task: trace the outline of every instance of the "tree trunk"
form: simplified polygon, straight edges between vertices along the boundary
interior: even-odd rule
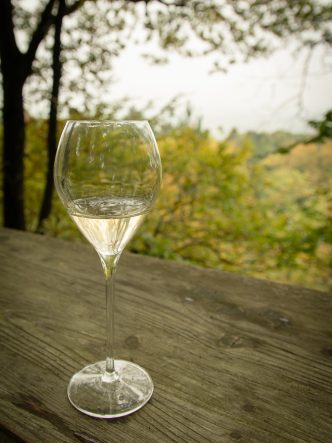
[[[52,201],[54,186],[54,180],[53,169],[56,152],[57,140],[57,125],[58,103],[61,74],[61,33],[64,9],[64,0],[59,0],[59,4],[55,24],[55,29],[52,62],[53,80],[48,127],[47,145],[48,161],[47,168],[46,183],[38,223],[37,232],[43,233],[43,223],[47,218],[51,212],[52,206]]]
[[[24,161],[23,157],[25,136],[24,125],[23,88],[25,77],[25,70],[22,55],[16,44],[12,14],[12,5],[10,0],[0,0],[0,45],[1,67],[3,87],[3,111],[2,115],[3,125],[3,197],[3,219],[4,226],[16,229],[25,230],[24,203]]]
[[[7,72],[4,65],[3,70],[3,88],[4,92],[3,115],[3,190],[4,200],[3,204],[4,216],[4,226],[16,229],[25,230],[24,203],[24,149],[25,135],[23,97],[23,79],[21,73],[20,64],[14,64],[12,69]]]

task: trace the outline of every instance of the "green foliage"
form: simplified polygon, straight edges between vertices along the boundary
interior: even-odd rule
[[[308,122],[311,127],[315,130],[315,135],[302,139],[303,144],[321,143],[332,138],[332,110],[328,110],[325,114],[323,118],[318,120],[312,120]],[[284,142],[278,148],[275,152],[282,154],[288,154],[293,149],[297,146],[299,139],[296,140],[290,143],[288,140],[288,144]]]
[[[322,289],[331,288],[330,272],[332,251],[331,208],[332,197],[330,172],[332,165],[331,140],[323,145],[299,145],[287,155],[276,154],[253,160],[258,150],[253,141],[261,138],[252,132],[250,143],[245,136],[237,138],[236,143],[229,140],[217,141],[199,127],[191,127],[186,124],[180,124],[168,130],[162,125],[158,139],[163,165],[163,183],[161,192],[154,209],[128,247],[134,252],[252,275],[260,277]],[[46,125],[44,121],[31,120],[28,125],[27,154],[25,160],[26,174],[27,222],[30,230],[35,230],[36,226],[45,171],[44,149]],[[53,212],[43,226],[47,234],[68,239],[83,239],[55,194]],[[275,139],[273,134],[269,143],[273,144]]]
[[[159,120],[159,144],[164,164],[164,186],[155,210],[142,227],[141,234],[131,244],[132,251],[276,279],[326,289],[329,285],[331,242],[331,154],[323,149],[310,156],[310,149],[299,155],[296,140],[287,141],[288,146],[278,151],[285,154],[282,159],[274,155],[277,140],[265,134],[234,134],[224,142],[216,141],[198,125],[194,128],[188,126],[186,120],[175,126]],[[188,56],[216,53],[215,69],[224,70],[227,65],[256,56],[270,53],[290,36],[297,42],[298,48],[323,46],[331,50],[331,3],[308,0],[295,1],[275,0],[268,3],[257,0],[237,2],[229,0],[205,2],[196,0],[167,2],[159,0],[76,1],[67,3],[63,37],[63,77],[61,107],[69,115],[82,111],[102,117],[116,115],[117,109],[101,102],[103,88],[110,83],[111,63],[132,37],[141,34],[144,42],[152,41],[165,51],[172,49]],[[27,60],[26,53],[30,40],[42,42],[35,58],[38,45],[33,44],[30,51],[33,74],[25,88],[25,105],[34,115],[43,114],[50,87],[50,51],[53,36],[45,33],[52,24],[52,0],[41,0],[29,8],[20,0],[14,0],[14,30],[19,33],[23,60]],[[43,120],[31,120],[27,126],[27,142],[25,159],[26,213],[29,230],[35,230],[44,181],[46,160],[44,151],[46,124]],[[80,238],[78,232],[59,202],[54,196],[54,211],[45,223],[45,230],[50,234],[67,238]],[[331,114],[330,110],[323,120],[310,122],[319,134],[311,143],[331,138]],[[151,56],[156,60],[165,61],[166,51]],[[141,114],[132,108],[130,118],[141,118]],[[315,168],[313,158],[322,164],[320,169]],[[40,33],[41,40],[32,38]]]
[[[327,139],[332,137],[332,110],[328,110],[325,114],[323,119],[319,120],[313,120],[309,122],[310,126],[315,129],[318,133],[316,137],[315,141],[323,141]]]
[[[238,133],[234,128],[226,139],[238,146],[243,146],[244,144],[248,144],[252,147],[253,153],[253,160],[259,160],[272,154],[277,151],[281,153],[282,147],[287,146],[291,146],[295,147],[298,143],[302,141],[304,136],[301,134],[292,134],[288,132],[279,130],[272,133],[269,133],[249,131],[243,134]]]

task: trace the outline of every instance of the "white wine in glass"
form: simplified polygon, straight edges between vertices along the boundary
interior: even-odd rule
[[[152,207],[159,191],[161,180],[161,163],[157,144],[149,123],[145,121],[76,121],[70,120],[65,126],[58,147],[54,169],[55,185],[60,198],[74,222],[99,255],[106,280],[106,342],[107,354],[105,360],[87,366],[73,376],[68,387],[68,397],[73,406],[82,412],[95,417],[104,418],[115,418],[130,414],[143,406],[151,397],[153,390],[153,383],[146,370],[131,362],[115,359],[113,353],[114,321],[114,274],[120,255]]]

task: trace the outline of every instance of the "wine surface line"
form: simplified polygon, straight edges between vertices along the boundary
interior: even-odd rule
[[[89,197],[73,200],[69,213],[82,233],[86,238],[94,247],[101,256],[117,255],[121,253],[136,231],[142,222],[149,209],[148,201],[142,198],[130,197]]]

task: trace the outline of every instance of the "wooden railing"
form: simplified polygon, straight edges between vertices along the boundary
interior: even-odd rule
[[[104,283],[98,258],[91,247],[36,235],[2,229],[0,233],[1,354],[0,441],[109,443],[114,442],[253,442],[257,443],[292,442],[332,442],[331,404],[332,380],[332,294],[250,278],[234,274],[188,266],[126,253],[120,261],[116,282],[116,357],[134,361],[146,368],[153,378],[155,389],[152,399],[139,411],[128,417],[116,420],[97,420],[81,414],[72,407],[67,399],[66,388],[72,374],[87,364],[104,358],[105,316]]]

